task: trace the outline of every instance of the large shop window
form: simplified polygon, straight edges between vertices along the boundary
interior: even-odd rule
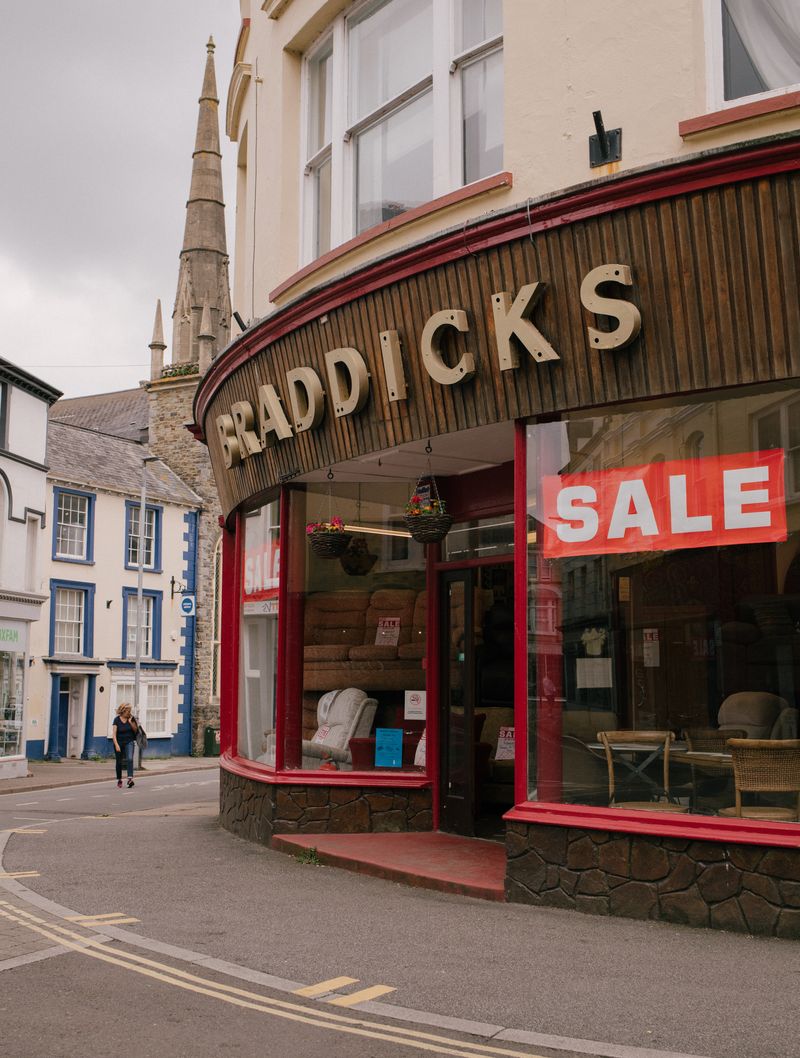
[[[528,793],[531,800],[792,820],[797,820],[800,791],[800,744],[797,740],[800,693],[800,498],[794,469],[800,433],[800,390],[739,390],[692,404],[650,404],[564,417],[562,421],[528,426],[528,560],[529,702]]]
[[[454,189],[502,170],[503,160],[502,0],[456,0],[438,5],[431,0],[380,0],[359,5],[351,15],[339,18],[329,32],[306,57],[305,210],[304,258],[314,259],[345,240]]]
[[[407,483],[321,486],[313,485],[290,491],[291,538],[294,547],[288,572],[287,671],[285,766],[310,770],[391,772],[424,770],[426,611],[424,548],[409,537],[402,516],[408,496]],[[349,544],[340,556],[319,557],[305,527],[340,518]]]
[[[278,610],[280,559],[280,536],[279,501],[274,501],[248,514],[244,519],[243,588],[240,646],[240,693],[238,727],[238,754],[244,757],[274,766],[276,761],[275,725],[278,640]]]
[[[800,6],[796,0],[720,0],[724,100],[739,100],[744,97],[783,90],[800,85]]]
[[[0,758],[13,756],[21,754],[21,745],[23,721],[24,688],[24,654],[10,651],[0,651]]]

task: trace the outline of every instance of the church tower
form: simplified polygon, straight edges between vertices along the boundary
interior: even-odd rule
[[[162,459],[201,497],[204,505],[195,524],[186,524],[187,541],[196,533],[197,547],[195,568],[177,583],[178,592],[196,597],[196,614],[187,618],[184,649],[185,691],[182,707],[192,710],[192,743],[194,752],[202,752],[205,725],[219,727],[218,675],[218,592],[220,568],[219,504],[207,449],[195,440],[185,426],[193,420],[192,403],[201,376],[229,340],[231,314],[225,224],[218,109],[213,40],[209,38],[198,116],[190,186],[174,307],[171,358],[166,365],[160,301],[157,306],[150,351],[151,377],[145,384],[149,406],[149,448]],[[177,595],[170,602],[175,605],[181,602]]]

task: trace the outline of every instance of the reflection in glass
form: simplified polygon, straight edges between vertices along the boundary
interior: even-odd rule
[[[652,404],[592,415],[574,413],[561,422],[528,427],[529,796],[543,800],[608,805],[609,766],[613,766],[617,801],[640,802],[647,809],[722,814],[734,804],[734,772],[728,737],[744,731],[749,738],[785,740],[797,737],[800,690],[800,508],[792,443],[796,439],[798,398],[796,389],[747,394],[743,390],[693,404]],[[615,744],[608,762],[598,731],[672,732],[668,782],[663,777],[663,738],[654,734],[651,746]],[[743,799],[743,813],[787,808],[791,795],[766,792]],[[720,747],[695,757],[691,738],[706,746],[712,732],[720,732]],[[750,482],[733,502],[740,473]],[[615,539],[612,529],[614,515],[623,529]],[[619,491],[621,481],[635,483],[628,492]]]
[[[502,0],[461,0],[461,37],[459,51],[463,52],[478,45],[484,41],[491,40],[502,33]]]
[[[314,174],[316,211],[315,224],[315,256],[319,256],[331,249],[331,159],[329,157],[318,166]]]
[[[243,589],[241,636],[240,689],[238,728],[238,751],[241,756],[274,766],[276,762],[275,726],[277,659],[278,594],[280,558],[279,502],[275,501],[247,515],[244,522]]]
[[[350,121],[354,123],[429,75],[432,69],[432,0],[392,0],[380,4],[368,6],[365,15],[349,24]]]
[[[357,232],[390,219],[431,199],[433,194],[432,94],[428,92],[359,135],[357,142]]]
[[[340,517],[353,541],[361,541],[370,561],[356,563],[349,554],[324,559],[303,543],[300,553],[294,553],[288,575],[288,688],[284,758],[286,768],[337,771],[421,770],[426,762],[418,747],[426,726],[425,677],[427,614],[424,547],[411,539],[401,518],[409,495],[405,484],[334,484],[329,494],[327,483],[290,489],[290,522],[295,540],[308,523]]]
[[[500,171],[503,164],[503,51],[497,51],[464,67],[462,78],[463,119],[464,182],[469,183]]]

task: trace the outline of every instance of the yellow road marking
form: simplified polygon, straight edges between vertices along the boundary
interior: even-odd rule
[[[395,988],[382,985],[375,985],[347,995],[339,996],[328,1001],[333,1005],[348,1007],[356,1005],[397,990]]]
[[[99,942],[85,939],[65,928],[54,925],[45,929],[32,923],[44,921],[16,907],[14,915],[5,909],[14,906],[0,900],[0,914],[67,948],[88,956],[184,989],[219,999],[234,1005],[320,1028],[391,1042],[440,1054],[452,1055],[458,1058],[482,1058],[499,1055],[505,1058],[543,1058],[528,1052],[492,1047],[395,1026],[378,1026],[374,1023],[321,1010],[313,1010],[293,1002],[274,999],[231,986],[211,981],[129,952],[118,952],[113,955],[101,949]],[[60,934],[76,938],[78,943],[64,939]]]
[[[333,991],[342,986],[358,983],[358,979],[343,976],[324,981],[314,985],[295,990],[293,994],[311,998]]]
[[[0,879],[5,878],[11,879],[35,877],[39,877],[40,875],[38,871],[29,871],[5,872],[0,872]]]
[[[89,923],[101,923],[110,924],[139,922],[138,918],[127,917],[121,912],[90,915],[67,916],[67,921],[86,924]]]

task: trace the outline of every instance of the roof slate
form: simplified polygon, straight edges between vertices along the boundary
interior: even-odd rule
[[[124,438],[140,441],[147,437],[148,425],[148,398],[145,389],[137,388],[107,393],[58,400],[51,408],[49,415],[50,419]]]
[[[136,442],[56,421],[50,421],[48,428],[48,461],[50,478],[69,484],[90,488],[106,488],[124,493],[138,499],[141,489],[143,456],[150,454],[146,447]],[[195,507],[202,507],[202,500],[162,460],[147,463],[146,478],[147,497],[149,501],[169,502]]]

